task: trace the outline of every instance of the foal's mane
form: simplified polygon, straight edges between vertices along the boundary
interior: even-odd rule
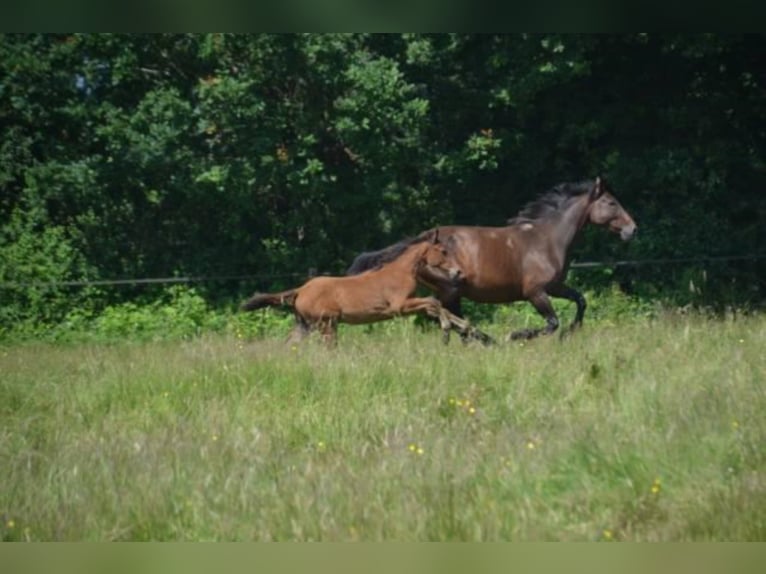
[[[555,186],[544,192],[538,197],[525,205],[516,216],[507,220],[507,225],[515,225],[525,223],[530,223],[546,219],[560,212],[571,198],[579,196],[592,190],[595,184],[595,180],[586,180],[588,181],[562,183]]]

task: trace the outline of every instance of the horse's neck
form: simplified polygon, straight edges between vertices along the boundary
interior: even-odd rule
[[[587,197],[577,197],[567,209],[562,212],[555,218],[551,220],[551,232],[550,234],[551,242],[563,250],[565,255],[580,230],[586,224],[590,203]]]

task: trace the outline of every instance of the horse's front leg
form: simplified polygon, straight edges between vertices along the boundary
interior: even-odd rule
[[[581,326],[587,305],[586,301],[581,293],[563,284],[560,284],[549,287],[547,293],[554,297],[566,299],[575,303],[577,307],[576,315],[572,323],[567,329],[562,331],[561,336],[563,337]]]
[[[559,321],[548,296],[545,292],[542,291],[530,297],[528,301],[533,305],[540,315],[544,317],[546,321],[546,327],[538,329],[524,329],[519,331],[513,332],[509,335],[509,340],[530,339],[541,335],[548,335],[556,331],[559,326]]]

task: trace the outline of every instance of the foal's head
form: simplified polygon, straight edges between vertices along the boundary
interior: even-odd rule
[[[612,232],[619,233],[622,240],[629,240],[634,236],[637,230],[637,226],[632,218],[616,199],[610,192],[606,183],[599,177],[597,177],[590,195],[591,204],[589,208],[589,221],[594,224],[607,226]]]
[[[424,243],[423,252],[418,262],[418,267],[428,266],[432,273],[437,270],[445,274],[447,279],[454,280],[461,278],[462,272],[454,256],[454,239],[451,235],[446,242],[439,241],[438,229],[434,229],[427,232]]]

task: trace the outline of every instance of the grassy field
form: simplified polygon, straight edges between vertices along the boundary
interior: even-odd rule
[[[342,329],[338,349],[328,350],[312,340],[296,348],[285,346],[278,337],[249,341],[219,334],[183,342],[61,345],[41,344],[5,345],[0,353],[0,540],[256,540],[375,541],[379,540],[592,541],[766,540],[766,316],[720,319],[669,314],[660,318],[585,325],[585,330],[562,342],[556,338],[486,347],[453,343],[444,348],[437,332],[423,332],[407,321],[390,322],[370,331],[362,327]]]

